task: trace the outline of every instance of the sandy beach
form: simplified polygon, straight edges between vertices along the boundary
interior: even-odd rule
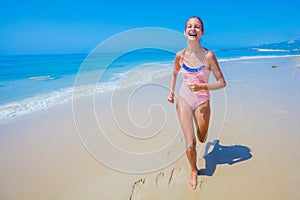
[[[169,76],[135,87],[116,90],[112,93],[103,94],[92,97],[82,97],[74,102],[60,105],[0,122],[0,200],[44,200],[119,199],[184,199],[230,200],[235,199],[279,200],[284,199],[295,200],[300,198],[299,186],[300,182],[300,151],[298,146],[300,142],[300,108],[299,104],[300,94],[300,56],[295,56],[233,60],[220,63],[227,83],[225,90],[212,92],[212,118],[207,143],[198,145],[199,153],[198,165],[199,169],[198,186],[196,190],[190,190],[186,183],[189,173],[188,163],[184,153],[184,143],[176,114],[175,105],[167,102]],[[179,88],[180,81],[176,84]],[[204,158],[200,157],[205,153]]]

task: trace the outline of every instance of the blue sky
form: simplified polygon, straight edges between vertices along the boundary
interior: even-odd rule
[[[240,47],[265,43],[279,42],[300,37],[300,24],[299,15],[300,1],[289,0],[281,1],[266,1],[260,0],[244,1],[238,0],[216,1],[165,1],[161,0],[131,1],[112,0],[98,1],[87,0],[78,2],[66,0],[54,0],[50,1],[40,0],[17,1],[11,0],[0,0],[0,54],[32,54],[55,53],[87,53],[102,41],[113,35],[133,28],[150,27],[162,27],[182,32],[186,20],[189,16],[196,15],[202,18],[205,24],[205,34],[202,39],[204,45],[210,49]]]

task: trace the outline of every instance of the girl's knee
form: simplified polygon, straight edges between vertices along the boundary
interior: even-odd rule
[[[197,133],[197,134],[199,142],[204,143],[206,141],[207,137],[207,131],[200,131],[198,128]]]
[[[206,139],[206,137],[202,137],[204,138],[200,138],[199,140],[201,143],[205,143]]]
[[[190,151],[195,148],[196,148],[196,140],[194,137],[191,141],[187,141],[187,150]]]

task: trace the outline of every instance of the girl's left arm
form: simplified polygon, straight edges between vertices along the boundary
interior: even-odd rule
[[[210,90],[217,90],[226,87],[226,82],[222,72],[220,68],[217,60],[216,57],[212,51],[209,51],[207,56],[208,56],[209,65],[215,77],[216,81],[216,82],[209,84],[207,84],[207,89]]]

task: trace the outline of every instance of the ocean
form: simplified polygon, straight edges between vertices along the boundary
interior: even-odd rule
[[[88,80],[90,75],[97,73],[102,75],[96,83],[98,86],[96,93],[103,93],[113,90],[120,79],[125,76],[131,76],[126,83],[121,87],[127,87],[149,81],[160,77],[169,76],[172,72],[173,62],[175,55],[173,53],[157,49],[141,49],[126,53],[115,59],[107,66],[103,63],[115,55],[112,53],[100,54],[94,61],[96,64],[86,69],[81,66],[89,54],[63,54],[41,55],[0,55],[0,120],[6,119],[10,119],[16,116],[27,114],[71,101],[79,96],[93,95],[94,91],[89,82],[80,84],[80,94],[73,95],[75,81],[79,71]],[[218,59],[221,69],[223,62],[253,58],[286,56],[293,55],[300,55],[299,51],[283,49],[249,48],[234,49],[213,50]],[[136,73],[127,73],[134,69]]]

